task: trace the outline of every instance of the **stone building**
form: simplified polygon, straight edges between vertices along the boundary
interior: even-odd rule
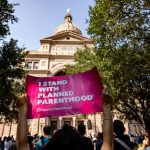
[[[94,46],[90,39],[86,37],[83,36],[81,31],[80,30],[72,21],[72,17],[69,11],[68,11],[64,18],[64,23],[57,27],[53,36],[46,37],[40,40],[41,46],[38,50],[36,50],[30,51],[29,55],[26,58],[27,69],[29,74],[35,76],[40,76],[42,77],[58,75],[62,75],[64,74],[63,70],[65,69],[65,65],[68,64],[74,64],[74,56],[75,52],[79,49],[83,49],[85,45],[86,46],[90,48]],[[42,129],[45,125],[49,124],[53,127],[52,128],[56,130],[60,128],[65,124],[69,124],[75,127],[77,127],[79,123],[83,123],[86,125],[88,125],[87,132],[93,134],[100,131],[101,129],[101,115],[99,112],[98,114],[70,116],[57,117],[34,119],[31,121],[29,121],[29,131],[33,134],[37,133],[42,134]]]
[[[79,49],[84,49],[84,46],[91,48],[95,47],[94,46],[92,42],[89,38],[83,36],[81,31],[80,30],[72,21],[72,17],[69,11],[68,11],[64,18],[64,23],[57,27],[53,36],[46,37],[40,40],[41,45],[39,49],[37,50],[29,50],[29,54],[25,57],[26,68],[29,74],[33,76],[43,77],[59,75],[64,75],[63,69],[64,70],[65,69],[65,65],[68,64],[74,64],[74,56],[75,52]],[[60,128],[65,124],[69,124],[75,127],[77,127],[79,123],[84,123],[87,127],[87,132],[88,136],[89,134],[93,135],[98,132],[102,132],[102,121],[103,117],[102,113],[95,113],[97,114],[81,115],[75,115],[67,116],[53,117],[47,118],[33,119],[28,121],[30,134],[31,133],[33,135],[37,133],[39,134],[43,134],[42,132],[42,128],[46,125],[51,125],[52,128],[56,130]],[[2,122],[0,125],[1,130],[0,131],[0,136],[16,135],[16,124],[6,124]],[[128,122],[126,126],[128,133],[129,126]],[[135,124],[133,128],[136,128],[136,126],[140,126]],[[132,126],[131,125],[130,130],[132,130]]]

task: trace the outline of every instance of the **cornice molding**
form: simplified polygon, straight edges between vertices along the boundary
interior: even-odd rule
[[[44,54],[46,55],[42,54],[37,54],[39,55],[35,54],[28,54],[25,58],[26,60],[29,59],[31,60],[33,57],[33,59],[37,58],[35,59],[40,58],[44,58],[57,59],[73,59],[74,57],[74,55],[58,55]]]
[[[41,44],[46,42],[51,43],[55,41],[60,41],[62,40],[59,40],[60,38],[70,36],[82,41],[86,42],[90,42],[92,45],[93,42],[88,38],[78,34],[72,33],[74,32],[66,31],[68,32],[64,32],[59,34],[53,35],[49,37],[46,37],[40,40]],[[73,41],[69,40],[69,41],[67,39],[66,41],[62,41],[62,42],[70,42],[68,43],[73,42],[81,42],[79,41]]]
[[[49,70],[43,69],[45,70],[26,70],[27,72],[27,74],[49,74],[50,72],[50,70]]]

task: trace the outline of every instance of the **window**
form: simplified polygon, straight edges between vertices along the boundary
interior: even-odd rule
[[[27,62],[27,69],[32,70],[30,69],[35,69],[35,70],[39,68],[39,62],[35,61],[37,62],[31,61],[33,62]]]
[[[71,125],[71,121],[64,121],[64,126],[66,124],[67,125]]]
[[[77,125],[83,124],[84,126],[84,121],[79,121],[78,120]]]
[[[27,69],[32,69],[32,62],[27,62]]]
[[[34,62],[33,65],[33,69],[38,69],[39,62],[38,64],[38,62]]]
[[[52,130],[57,130],[57,121],[51,121],[51,126]]]
[[[71,38],[69,36],[65,38],[68,40]]]

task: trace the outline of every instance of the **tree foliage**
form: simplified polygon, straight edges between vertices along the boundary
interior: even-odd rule
[[[7,23],[12,23],[17,22],[18,19],[13,15],[13,14],[15,10],[14,11],[14,6],[19,5],[17,4],[11,4],[7,2],[9,1],[5,0],[0,0],[0,40],[3,36],[4,37],[10,33],[9,30],[9,24]]]
[[[88,32],[95,45],[95,47],[93,51],[86,49],[83,52],[79,51],[75,56],[75,61],[77,62],[75,66],[71,66],[68,72],[70,73],[84,70],[96,65],[102,77],[103,82],[106,86],[109,93],[113,96],[114,100],[114,108],[118,110],[125,117],[130,120],[135,120],[138,122],[150,133],[150,90],[149,92],[150,86],[150,44],[150,14],[149,5],[148,1],[140,0],[122,0],[118,1],[114,0],[95,0],[95,6],[89,8],[89,16],[90,16]]]
[[[25,74],[23,67],[24,58],[27,53],[28,52],[24,52],[24,47],[20,49],[17,45],[17,40],[12,39],[11,38],[9,42],[6,42],[5,37],[9,35],[10,33],[9,27],[9,23],[13,23],[17,21],[17,18],[13,15],[14,11],[14,6],[18,5],[16,4],[11,4],[6,0],[0,0],[0,119],[4,119],[7,121],[11,121],[17,117],[17,113],[16,102],[18,95],[23,91],[21,81]]]

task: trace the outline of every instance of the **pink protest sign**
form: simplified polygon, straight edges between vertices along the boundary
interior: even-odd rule
[[[96,68],[94,68],[91,70],[83,73],[65,76],[42,77],[36,77],[28,75],[26,79],[26,89],[28,100],[28,111],[27,115],[28,119],[37,118],[39,118],[51,116],[60,116],[76,114],[88,114],[102,111],[102,102],[101,98],[102,94],[103,86]]]

